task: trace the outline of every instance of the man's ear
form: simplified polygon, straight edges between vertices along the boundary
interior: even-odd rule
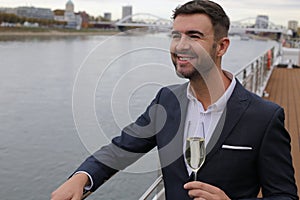
[[[217,44],[217,56],[222,57],[226,52],[230,44],[230,41],[228,37],[224,37],[220,39]]]

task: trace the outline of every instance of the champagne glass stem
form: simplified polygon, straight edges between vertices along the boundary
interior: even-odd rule
[[[197,171],[194,171],[194,181],[197,181]]]

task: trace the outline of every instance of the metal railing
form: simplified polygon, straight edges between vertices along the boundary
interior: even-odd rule
[[[153,183],[145,192],[139,199],[140,200],[146,200],[151,198],[151,200],[164,200],[164,190],[163,181],[163,177],[161,174]]]
[[[152,184],[144,193],[139,199],[140,200],[165,200],[165,197],[163,181],[163,176],[160,174],[157,178]],[[83,194],[83,197],[82,195],[81,200],[84,200],[92,194],[93,193],[89,191],[85,191]]]
[[[260,96],[263,96],[265,91],[264,90],[271,74],[272,70],[274,66],[278,61],[280,56],[278,50],[276,50],[274,46],[262,54],[255,58],[244,67],[236,73],[235,74],[235,75],[242,83],[245,88],[254,93],[255,93]]]

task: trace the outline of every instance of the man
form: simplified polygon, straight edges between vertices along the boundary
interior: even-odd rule
[[[203,199],[207,200],[218,199],[237,199],[256,198],[260,189],[264,198],[289,199],[294,200],[298,199],[290,150],[290,137],[284,126],[284,114],[283,109],[274,103],[268,102],[245,90],[233,75],[221,69],[221,58],[225,54],[230,42],[227,36],[230,23],[228,17],[220,6],[213,2],[205,0],[195,0],[175,9],[173,17],[174,20],[170,50],[173,63],[179,76],[189,79],[189,83],[162,88],[144,113],[132,124],[124,128],[120,137],[114,138],[111,144],[103,147],[81,165],[72,177],[52,193],[52,200],[65,199],[81,199],[84,187],[92,192],[119,170],[123,169],[156,146],[157,146],[161,164],[167,200]],[[186,139],[191,132],[205,138],[207,152],[206,159],[197,176],[197,181],[190,181],[191,170],[185,161],[184,151]],[[188,124],[192,125],[187,128]]]

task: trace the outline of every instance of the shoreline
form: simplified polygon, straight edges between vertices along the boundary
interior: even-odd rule
[[[46,29],[15,29],[11,28],[7,29],[0,28],[0,37],[3,36],[7,37],[12,36],[18,37],[19,36],[83,36],[102,35],[111,35],[118,34],[121,32],[117,30],[68,30],[64,29],[60,30]]]

